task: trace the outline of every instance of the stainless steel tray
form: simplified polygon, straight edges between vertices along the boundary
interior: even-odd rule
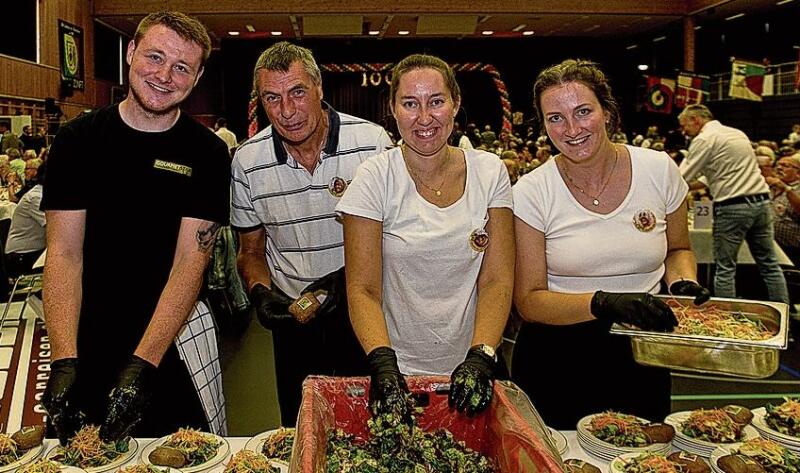
[[[741,340],[726,338],[645,331],[616,324],[612,326],[611,333],[630,336],[634,359],[640,364],[673,369],[751,378],[762,378],[769,377],[777,371],[779,362],[778,350],[788,348],[788,305],[781,303],[719,298],[712,298],[709,303],[714,304],[724,310],[740,312],[749,318],[760,321],[777,334],[764,341]],[[674,299],[685,305],[692,304],[692,297],[657,296],[664,299]]]

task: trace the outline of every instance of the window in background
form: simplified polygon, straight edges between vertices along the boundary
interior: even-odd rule
[[[38,21],[37,17],[38,5],[38,0],[14,0],[12,1],[3,1],[2,24],[0,31],[0,54],[6,55],[34,62],[38,61],[37,52],[38,35],[37,30]]]

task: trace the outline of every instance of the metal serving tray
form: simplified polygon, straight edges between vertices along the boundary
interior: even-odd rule
[[[738,340],[727,338],[645,331],[616,324],[612,326],[611,333],[630,336],[634,359],[642,365],[663,367],[672,369],[759,379],[769,377],[777,371],[779,364],[778,350],[786,349],[788,345],[788,306],[782,303],[720,298],[713,298],[706,304],[713,304],[724,310],[740,312],[751,319],[760,321],[776,335],[763,341]],[[656,296],[665,300],[674,299],[683,305],[691,305],[693,298],[677,296]]]

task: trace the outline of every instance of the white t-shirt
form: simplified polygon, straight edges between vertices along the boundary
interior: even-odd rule
[[[464,358],[472,340],[477,300],[477,281],[484,252],[473,249],[469,235],[484,228],[488,220],[488,208],[513,208],[510,183],[503,163],[495,155],[475,150],[464,150],[466,158],[466,181],[464,193],[460,199],[446,208],[439,208],[419,195],[405,164],[399,147],[367,159],[358,169],[351,185],[336,207],[336,212],[359,216],[382,222],[383,294],[382,306],[392,347],[397,351],[399,370],[408,375],[449,374]]]
[[[560,175],[553,158],[519,180],[513,189],[516,216],[545,235],[548,285],[550,290],[565,293],[584,293],[599,290],[618,292],[656,292],[665,271],[664,262],[667,253],[666,216],[679,208],[687,195],[688,187],[675,164],[666,153],[630,146],[626,146],[630,153],[632,166],[631,187],[621,205],[610,214],[602,215],[585,208],[577,202]]]

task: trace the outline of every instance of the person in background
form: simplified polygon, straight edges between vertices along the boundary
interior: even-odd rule
[[[594,62],[570,59],[541,71],[534,85],[534,106],[547,133],[560,153],[523,178],[513,187],[517,254],[514,296],[515,307],[525,321],[516,340],[512,363],[512,379],[528,394],[547,425],[560,429],[574,429],[579,418],[611,409],[658,421],[670,412],[670,371],[642,366],[634,362],[629,338],[608,334],[612,323],[630,324],[645,330],[672,331],[678,320],[663,300],[654,297],[663,282],[672,294],[691,296],[697,305],[709,299],[709,292],[696,282],[696,264],[688,236],[686,195],[688,188],[673,161],[664,153],[613,143],[608,136],[620,124],[619,109],[605,75]],[[592,392],[584,396],[573,396],[588,389]],[[564,399],[571,399],[566,409]]]
[[[503,162],[505,166],[512,186],[516,183],[519,177],[520,173],[520,166],[518,156],[516,152],[508,150],[510,151],[504,151],[500,156],[500,158]]]
[[[26,193],[22,197],[14,210],[5,247],[5,268],[8,276],[13,278],[30,273],[34,263],[44,250],[46,246],[46,236],[45,231],[46,223],[45,212],[40,209],[42,194],[42,185],[45,175],[45,165],[38,168],[37,178],[27,182],[37,181],[35,185]]]
[[[19,138],[11,130],[10,122],[4,121],[0,121],[0,153],[8,154],[11,149],[21,149],[22,144]]]
[[[271,124],[239,147],[232,162],[232,225],[239,233],[238,267],[261,325],[272,331],[278,394],[283,426],[294,426],[300,406],[302,382],[310,374],[347,376],[366,374],[366,361],[349,322],[345,288],[342,226],[336,219],[334,209],[362,161],[393,146],[388,135],[382,127],[363,119],[338,112],[323,100],[321,73],[310,50],[287,42],[278,42],[262,53],[254,68],[254,88]],[[314,318],[304,323],[290,315],[287,307],[303,293],[318,291],[328,293]]]
[[[735,277],[738,251],[745,239],[766,285],[768,300],[789,303],[787,286],[775,252],[773,223],[774,217],[770,203],[769,187],[761,173],[750,140],[742,131],[721,124],[706,106],[694,104],[687,107],[677,116],[683,132],[692,139],[686,159],[680,165],[681,174],[691,187],[695,187],[695,180],[703,175],[714,199],[713,233],[715,266],[714,293],[716,297],[736,298]]]
[[[766,146],[759,145],[754,150],[760,171],[761,174],[765,179],[769,177],[774,177],[775,173],[774,165],[775,163],[775,154],[772,149]]]
[[[33,158],[25,162],[24,181],[18,181],[12,184],[9,184],[9,201],[16,203],[20,201],[24,195],[39,183],[38,175],[38,171],[43,162],[37,158]]]
[[[775,214],[774,231],[776,240],[797,268],[800,264],[800,196],[798,192],[800,188],[800,159],[792,157],[784,157],[779,159],[775,167],[775,175],[766,177],[767,182],[771,190],[772,196],[772,207]]]
[[[512,202],[508,175],[501,161],[486,152],[456,148],[447,144],[462,97],[452,69],[440,58],[415,53],[401,60],[393,69],[390,90],[390,107],[405,145],[370,158],[360,166],[350,187],[335,209],[343,217],[348,300],[353,327],[368,358],[371,373],[370,405],[374,414],[393,412],[406,421],[411,416],[404,375],[449,375],[451,384],[449,396],[450,406],[471,416],[487,408],[491,400],[497,360],[496,353],[510,309],[513,272]]]
[[[215,131],[215,134],[226,143],[226,144],[232,155],[238,145],[238,142],[236,136],[232,131],[227,128],[227,121],[224,117],[219,117],[216,122],[214,127]]]
[[[101,439],[108,442],[128,437],[161,437],[186,426],[225,435],[225,410],[213,317],[197,300],[219,227],[227,224],[229,212],[229,159],[226,147],[212,132],[178,108],[198,83],[211,50],[211,41],[203,24],[179,12],[155,12],[143,18],[126,50],[129,90],[123,102],[93,111],[62,126],[51,148],[41,207],[46,212],[48,254],[44,271],[44,310],[52,355],[51,372],[41,401],[56,436],[63,445],[84,424],[98,425]],[[86,168],[101,169],[106,179],[98,179]]]

